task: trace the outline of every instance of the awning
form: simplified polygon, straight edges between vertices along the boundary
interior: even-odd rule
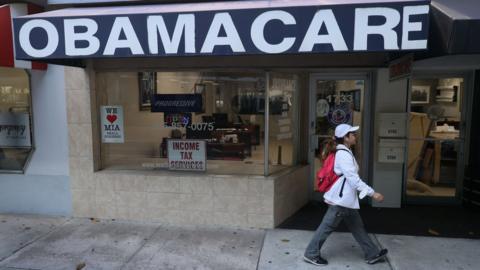
[[[19,60],[16,60],[14,56],[15,54],[13,32],[12,19],[21,16],[41,12],[41,7],[31,4],[9,4],[0,6],[0,66],[7,67],[11,67],[27,69],[38,69],[42,70],[47,69],[47,64],[43,63]]]
[[[432,54],[467,54],[480,53],[480,1],[476,0],[433,0],[431,4],[431,32],[430,41]]]
[[[262,55],[379,52],[396,52],[426,50],[427,46],[430,1],[416,0],[302,0],[295,1],[278,0],[267,0],[263,1],[233,1],[202,3],[117,6],[82,8],[69,8],[16,18],[14,22],[16,51],[16,58],[29,60],[38,59],[47,61],[101,58],[189,56],[217,56]]]

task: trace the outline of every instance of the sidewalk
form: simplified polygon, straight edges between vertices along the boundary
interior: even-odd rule
[[[0,270],[9,270],[38,269],[45,270],[68,269],[137,269],[141,270],[162,269],[217,269],[221,270],[254,269],[404,269],[412,270],[417,269],[477,269],[480,262],[480,240],[382,235],[372,235],[377,242],[390,250],[388,261],[371,266],[363,261],[361,251],[349,233],[334,233],[326,243],[324,255],[331,263],[326,267],[318,267],[303,262],[301,255],[313,232],[296,230],[268,230],[223,228],[217,227],[169,226],[152,223],[126,222],[106,220],[74,219],[19,215],[0,215]]]
[[[369,265],[364,262],[362,251],[350,233],[333,233],[325,244],[323,255],[329,262],[328,267],[320,267],[322,269],[350,269],[354,270],[369,269],[422,270],[463,270],[478,269],[480,262],[480,240],[427,237],[388,235],[370,235],[381,246],[390,250],[386,262]],[[313,231],[287,230],[273,230],[267,232],[260,258],[259,269],[265,270],[282,269],[320,269],[319,266],[303,263],[302,256],[306,245],[313,235]]]

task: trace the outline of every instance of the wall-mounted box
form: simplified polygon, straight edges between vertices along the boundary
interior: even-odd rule
[[[407,113],[379,113],[379,130],[378,137],[406,137],[406,131]]]
[[[405,163],[405,153],[406,141],[403,139],[380,139],[378,150],[378,162],[383,163]]]

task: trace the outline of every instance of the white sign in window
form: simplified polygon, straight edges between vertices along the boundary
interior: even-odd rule
[[[197,171],[206,171],[206,141],[202,140],[182,140],[168,139],[168,153],[169,169],[172,170]]]
[[[102,143],[124,143],[124,135],[123,114],[123,108],[120,106],[101,106],[101,125]]]
[[[29,117],[28,113],[9,113],[0,113],[0,147],[31,147]]]

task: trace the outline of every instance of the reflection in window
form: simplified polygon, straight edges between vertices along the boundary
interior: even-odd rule
[[[297,148],[294,146],[297,145],[298,133],[297,104],[297,96],[299,92],[299,88],[304,85],[305,78],[300,75],[287,73],[271,73],[269,85],[269,112],[270,116],[269,125],[269,172],[272,173],[296,164]]]
[[[26,163],[32,148],[31,136],[30,95],[29,79],[27,74],[23,69],[4,68],[0,68],[0,170],[5,171],[22,171]]]

